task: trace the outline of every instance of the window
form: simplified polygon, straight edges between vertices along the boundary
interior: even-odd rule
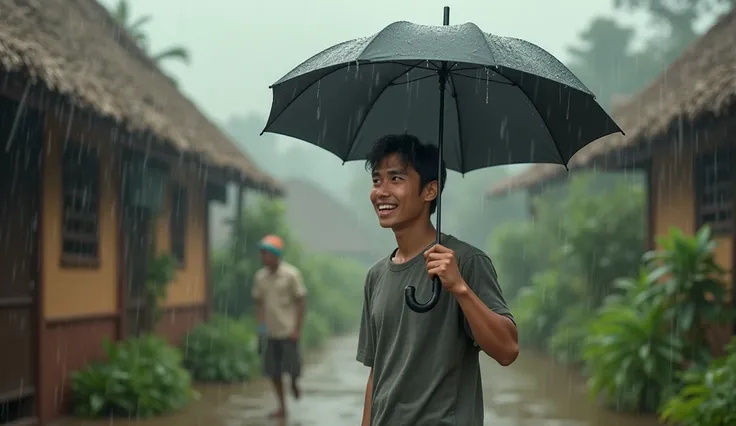
[[[185,261],[188,202],[186,189],[179,185],[174,186],[171,192],[170,221],[170,240],[171,252],[174,258],[178,260],[180,267],[184,267]]]
[[[736,201],[734,194],[736,190],[736,150],[730,147],[723,147],[712,152],[699,156],[696,165],[696,210],[698,227],[708,224],[715,234],[720,234],[734,232],[734,213]]]
[[[63,196],[62,225],[62,263],[67,265],[86,266],[94,266],[98,263],[99,247],[99,166],[97,154],[92,149],[69,145],[63,150],[62,165],[62,192]]]

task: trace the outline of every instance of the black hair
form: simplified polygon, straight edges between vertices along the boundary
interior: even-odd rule
[[[420,192],[424,189],[427,184],[438,179],[438,173],[439,151],[435,146],[423,143],[415,136],[408,134],[396,134],[383,136],[375,142],[367,157],[365,167],[367,171],[373,173],[383,160],[390,155],[396,154],[404,165],[413,167],[420,177]],[[444,159],[442,165],[442,177],[438,197],[442,192],[446,182],[447,172]],[[430,203],[430,214],[436,212],[437,200],[436,198]]]

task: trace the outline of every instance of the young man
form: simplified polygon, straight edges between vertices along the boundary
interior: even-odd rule
[[[263,360],[264,373],[272,380],[278,398],[279,409],[270,416],[283,419],[286,415],[286,407],[283,386],[283,374],[291,375],[291,386],[294,397],[298,399],[300,395],[298,380],[301,370],[301,360],[298,348],[305,310],[305,297],[307,292],[300,273],[295,267],[282,260],[283,242],[279,236],[267,235],[259,244],[261,260],[264,267],[256,272],[252,291],[252,295],[255,302],[259,326],[263,328],[267,337]]]
[[[362,426],[410,425],[415,426],[482,426],[484,415],[479,360],[480,349],[503,366],[510,365],[518,355],[517,332],[513,318],[503,298],[492,262],[484,252],[449,235],[442,235],[441,244],[434,245],[436,231],[429,217],[436,209],[436,200],[443,188],[438,188],[438,150],[409,135],[389,135],[377,141],[365,165],[372,173],[373,185],[370,198],[381,227],[393,229],[398,248],[371,267],[366,278],[364,303],[357,355],[358,361],[371,368],[366,388]],[[417,286],[417,298],[422,304],[431,297],[431,280],[436,275],[442,280],[443,292],[437,305],[427,313],[415,313],[405,305],[404,290],[407,285]],[[445,183],[446,171],[443,163],[441,182]]]

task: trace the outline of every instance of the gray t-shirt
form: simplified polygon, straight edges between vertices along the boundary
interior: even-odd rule
[[[373,381],[371,419],[371,426],[482,426],[484,413],[479,360],[479,351],[458,303],[452,295],[444,291],[437,305],[427,313],[416,313],[406,306],[404,299],[404,288],[411,283],[417,288],[417,300],[424,304],[431,295],[431,281],[427,274],[423,253],[403,264],[394,264],[391,260],[392,255],[373,264],[368,273],[365,284],[365,293],[357,355],[358,361],[373,369]],[[449,235],[443,235],[442,244],[454,251],[462,276],[479,298],[496,313],[513,318],[503,298],[491,260],[484,252]]]

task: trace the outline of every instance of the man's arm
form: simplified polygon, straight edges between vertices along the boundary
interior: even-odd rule
[[[262,302],[259,298],[254,300],[255,305],[256,315],[258,323],[263,323],[265,319],[264,317],[263,306]]]
[[[369,376],[367,381],[364,400],[364,407],[362,419],[361,426],[370,426],[370,421],[371,403],[372,399],[371,397],[372,393],[373,377],[373,368],[371,368]]]
[[[518,334],[516,326],[509,318],[494,312],[477,296],[469,286],[466,286],[455,294],[457,300],[464,314],[473,337],[477,344],[486,354],[494,359],[502,366],[507,366],[514,362],[518,356],[519,351],[518,344]]]
[[[364,365],[370,368],[365,394],[363,415],[361,425],[364,426],[370,426],[372,402],[375,348],[374,339],[374,331],[371,319],[371,288],[370,271],[364,284],[364,298],[360,326],[356,359]]]
[[[300,336],[303,327],[306,308],[306,298],[307,290],[300,272],[296,271],[292,281],[293,287],[293,295],[296,307],[296,330],[295,330],[297,337]]]
[[[517,329],[502,294],[495,270],[490,259],[483,254],[475,254],[466,259],[460,269],[465,282],[458,289],[454,294],[465,317],[469,335],[486,354],[496,360],[500,365],[507,366],[515,361],[519,353]]]
[[[301,335],[301,332],[303,329],[304,320],[306,308],[306,297],[302,296],[297,298],[295,304],[296,302],[296,316],[297,314],[296,328],[298,335]]]
[[[254,302],[255,311],[257,320],[259,326],[264,324],[265,320],[265,316],[263,307],[262,292],[259,278],[257,273],[253,281],[253,285],[251,291],[251,296]]]

